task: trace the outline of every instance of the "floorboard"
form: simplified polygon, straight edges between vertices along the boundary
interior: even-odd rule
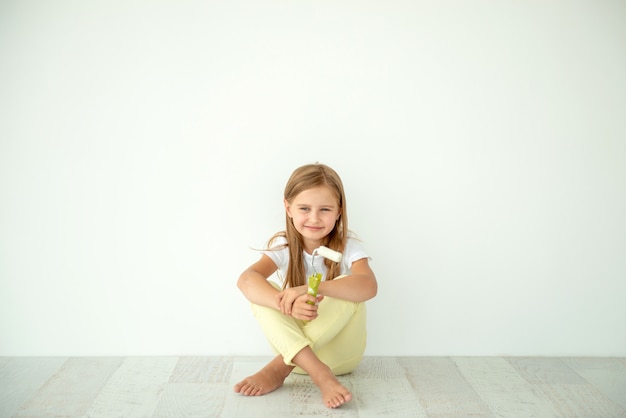
[[[623,359],[607,358],[573,358],[564,360],[569,366],[601,392],[609,399],[622,408],[622,410],[626,410],[626,364],[624,364]]]
[[[161,396],[166,387],[178,360],[174,357],[167,357],[139,358],[133,357],[125,359],[104,387],[103,387],[87,412],[88,417],[114,417],[139,418],[153,415],[154,411]]]
[[[123,361],[119,358],[70,358],[62,366],[35,394],[32,398],[21,407],[16,416],[34,417],[41,416],[84,416],[91,405],[102,389]]]
[[[339,377],[340,382],[352,391],[354,399],[335,411],[324,406],[318,389],[307,376],[291,374],[278,390],[264,396],[248,397],[235,393],[232,387],[243,378],[256,372],[269,361],[270,357],[139,357],[113,358],[36,358],[4,357],[0,360],[0,417],[249,417],[261,418],[300,417],[430,417],[443,418],[466,417],[626,417],[626,358],[468,357],[366,357],[353,373]]]
[[[465,378],[456,364],[452,359],[445,357],[406,357],[399,360],[414,391],[426,413],[430,417],[446,418],[453,416],[464,416],[487,417],[492,416],[488,406]]]
[[[513,417],[555,417],[559,415],[549,401],[538,393],[534,386],[517,373],[513,367],[504,358],[454,358],[455,362],[467,380],[481,398],[485,401],[489,408],[496,416]]]
[[[67,358],[2,358],[0,361],[0,382],[0,417],[8,417],[16,415],[24,403],[34,397],[37,392],[62,366],[66,362]]]

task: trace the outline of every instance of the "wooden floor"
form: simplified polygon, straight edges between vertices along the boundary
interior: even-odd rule
[[[232,386],[242,378],[260,369],[270,358],[224,357],[32,358],[0,358],[0,417],[24,416],[29,417],[267,417],[364,417],[385,416],[394,417],[626,417],[626,358],[538,358],[480,357],[367,357],[353,374],[340,377],[340,381],[354,393],[353,401],[336,410],[330,410],[323,406],[319,392],[307,376],[291,375],[283,387],[272,393],[261,397],[247,397],[233,393]]]

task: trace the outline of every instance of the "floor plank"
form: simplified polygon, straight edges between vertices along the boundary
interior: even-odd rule
[[[340,417],[361,418],[385,416],[400,417],[586,417],[626,417],[626,358],[460,357],[366,357],[354,372],[338,379],[353,392],[353,400],[338,409],[325,408],[319,390],[306,375],[290,375],[281,388],[265,396],[248,397],[234,393],[232,387],[243,378],[259,371],[271,357],[179,357],[75,358],[17,358],[0,358],[0,416],[63,417],[99,416],[150,417],[237,417],[241,416],[268,417]]]
[[[140,358],[132,357],[126,358],[97,396],[87,413],[88,417],[142,417],[151,416],[154,411],[178,360],[176,357],[160,357]]]
[[[564,362],[594,386],[612,401],[626,412],[626,366],[621,359],[609,358],[572,358],[563,360]]]
[[[216,383],[221,382],[226,383],[229,379],[232,372],[233,362],[233,357],[181,357],[178,362],[174,371],[170,379],[170,383]]]
[[[21,416],[84,416],[99,392],[122,362],[122,358],[70,358],[63,365],[37,392],[32,398],[23,405],[16,415]]]
[[[49,379],[60,369],[67,359],[65,358],[1,358],[0,369],[0,417],[9,417],[17,414],[21,406],[34,395],[44,384]]]
[[[181,357],[178,361],[153,415],[155,417],[218,417],[225,406],[226,397],[232,395],[232,389],[230,383],[233,364],[233,357]]]
[[[512,357],[506,359],[521,376],[528,382],[532,384],[587,384],[586,380],[584,379],[570,367],[566,365],[564,361],[558,358],[526,357]]]
[[[226,397],[231,395],[232,390],[228,382],[212,383],[203,382],[205,383],[171,383],[166,386],[152,416],[157,417],[220,417],[224,407]]]
[[[520,376],[512,366],[504,358],[474,358],[462,357],[453,359],[462,373],[477,393],[486,403],[496,416],[511,417],[555,417],[560,416],[549,402],[530,384]]]
[[[618,417],[626,415],[623,409],[613,402],[594,386],[584,379],[563,361],[555,358],[509,358],[508,360],[521,376],[536,387],[539,392],[550,401],[560,416],[569,417]]]
[[[488,406],[472,387],[462,374],[454,361],[447,357],[404,357],[399,359],[399,363],[402,365],[413,388],[424,409],[429,417],[445,418],[462,417],[489,417],[493,415]]]
[[[359,366],[350,376],[348,386],[354,394],[355,402],[359,412],[359,417],[371,417],[383,415],[397,417],[427,417],[426,413],[410,383],[403,368],[395,357],[378,357],[376,358],[365,358]]]
[[[553,384],[537,384],[537,390],[550,400],[554,408],[558,413],[560,417],[564,417],[573,418],[578,417],[582,418],[595,417],[626,417],[626,412],[616,404],[607,398],[597,389],[589,385]]]

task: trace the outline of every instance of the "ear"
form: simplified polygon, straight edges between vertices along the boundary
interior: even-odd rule
[[[290,218],[292,218],[290,206],[289,202],[285,199],[284,200],[284,204],[285,210],[287,214]]]

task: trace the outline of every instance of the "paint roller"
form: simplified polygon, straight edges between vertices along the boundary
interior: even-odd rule
[[[312,261],[313,273],[308,279],[308,289],[307,293],[312,296],[316,297],[318,292],[318,288],[322,278],[322,273],[317,272],[315,268],[314,261],[316,256],[320,256],[335,262],[340,262],[342,258],[342,253],[333,250],[324,246],[320,246],[312,252]],[[310,304],[315,304],[311,300],[306,302]]]

